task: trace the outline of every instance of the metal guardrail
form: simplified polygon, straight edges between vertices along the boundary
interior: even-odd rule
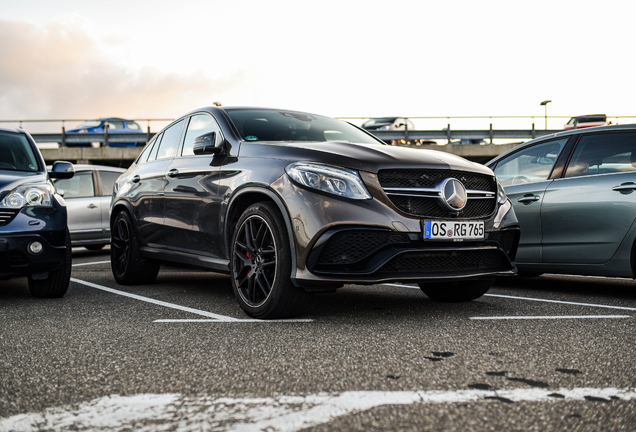
[[[106,145],[110,144],[129,143],[147,143],[156,133],[147,133],[61,133],[35,133],[31,134],[36,143],[58,143],[62,146],[73,145],[79,145],[89,143],[98,142]]]

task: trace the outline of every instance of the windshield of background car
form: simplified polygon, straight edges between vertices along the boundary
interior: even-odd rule
[[[558,156],[567,141],[567,137],[563,139],[556,140],[538,144],[521,150],[498,162],[494,170],[496,176],[504,187],[519,184],[532,182],[546,180],[550,174]]]
[[[37,158],[26,136],[20,133],[0,132],[0,170],[20,171],[33,172],[38,172],[38,165]]]
[[[354,126],[342,121],[322,116],[289,111],[229,109],[226,111],[244,140],[249,141],[261,141],[326,142],[334,141],[343,142],[352,142],[366,144],[383,144]]]
[[[98,127],[101,125],[101,121],[99,120],[88,120],[90,121],[85,121],[85,122],[78,126],[78,128],[93,128]]]

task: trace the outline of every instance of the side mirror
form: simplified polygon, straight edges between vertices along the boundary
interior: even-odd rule
[[[60,179],[69,179],[73,177],[75,173],[73,164],[69,162],[61,161],[57,161],[53,163],[51,171],[49,173],[49,178]]]
[[[202,135],[198,137],[194,140],[193,151],[194,155],[217,154],[223,152],[223,146],[215,146],[216,140],[216,132],[209,132],[209,133]]]

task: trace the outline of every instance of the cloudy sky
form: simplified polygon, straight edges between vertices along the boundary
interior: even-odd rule
[[[140,118],[174,118],[188,111],[220,101],[225,105],[252,105],[289,108],[342,117],[405,116],[537,116],[538,127],[543,125],[541,100],[551,99],[548,114],[565,116],[592,113],[636,116],[634,80],[636,35],[633,24],[636,8],[635,1],[451,1],[295,1],[210,0],[152,1],[0,0],[0,119],[83,119],[105,116]],[[550,125],[558,128],[565,120],[555,119]]]

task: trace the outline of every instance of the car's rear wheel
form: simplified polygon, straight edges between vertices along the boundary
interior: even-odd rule
[[[146,284],[154,282],[159,271],[160,263],[153,259],[142,256],[140,249],[140,243],[128,212],[124,210],[118,213],[114,220],[111,230],[111,268],[114,277],[118,284],[127,285]]]
[[[443,283],[419,283],[420,289],[432,300],[444,302],[461,302],[470,301],[479,298],[487,292],[493,284],[495,279],[490,279],[463,281]]]
[[[72,254],[70,233],[66,229],[66,236],[65,243],[66,249],[63,260],[59,269],[54,271],[50,271],[47,279],[33,279],[32,275],[28,275],[28,283],[32,296],[40,298],[62,298],[67,291],[70,279],[72,264]]]
[[[261,319],[285,318],[300,314],[310,302],[311,294],[293,285],[291,281],[292,262],[289,241],[285,224],[279,211],[272,203],[261,202],[248,207],[239,219],[232,237],[230,261],[230,267],[232,286],[239,305],[250,316]]]

